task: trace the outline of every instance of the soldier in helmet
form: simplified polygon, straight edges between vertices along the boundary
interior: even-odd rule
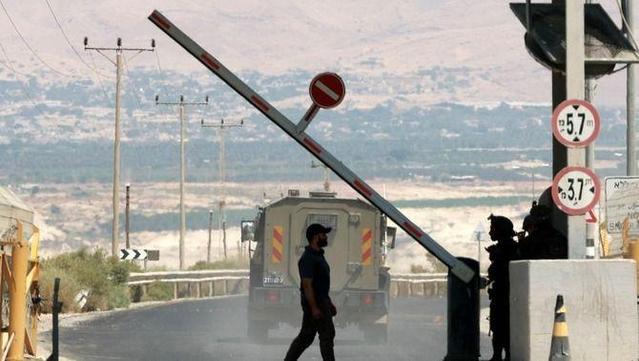
[[[552,211],[549,207],[533,202],[530,214],[525,217],[523,227],[527,235],[521,239],[519,243],[520,249],[520,255],[522,259],[560,259],[567,258],[567,242],[565,237],[560,232],[556,230],[552,224],[551,215]]]
[[[512,239],[515,235],[513,224],[507,217],[490,215],[489,219],[491,223],[489,235],[496,243],[486,248],[489,253],[489,257],[491,262],[488,271],[488,284],[490,287],[488,291],[490,302],[490,328],[492,335],[493,356],[490,361],[502,361],[502,351],[505,351],[505,360],[510,360],[509,333],[509,276],[508,272],[509,262],[519,258],[518,244]]]

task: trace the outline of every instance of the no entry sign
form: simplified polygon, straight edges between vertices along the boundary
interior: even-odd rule
[[[319,107],[327,109],[335,107],[341,103],[345,95],[345,86],[343,80],[336,73],[326,72],[318,75],[312,80],[309,89],[310,96],[314,104]]]
[[[593,208],[599,200],[601,189],[599,179],[593,171],[587,168],[581,167],[566,167],[559,172],[554,178],[552,188],[552,196],[555,204],[565,213],[571,215],[583,215]]]
[[[557,106],[553,113],[552,120],[552,126],[553,134],[556,139],[567,147],[585,147],[591,144],[597,137],[600,131],[600,117],[598,112],[594,106],[586,101],[574,99],[570,99],[563,102]]]

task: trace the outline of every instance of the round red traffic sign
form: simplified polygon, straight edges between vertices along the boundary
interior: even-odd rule
[[[574,99],[569,99],[559,104],[554,111],[552,117],[552,126],[553,134],[556,139],[567,147],[585,147],[591,144],[597,137],[600,131],[600,115],[594,106],[590,103],[582,100]]]
[[[601,185],[598,177],[591,169],[583,167],[567,167],[563,169],[554,177],[551,191],[554,203],[560,209],[567,214],[572,215],[583,215],[593,208],[599,200],[601,191]]]
[[[345,86],[341,77],[334,73],[326,72],[315,76],[311,82],[309,89],[310,97],[315,105],[321,108],[332,108],[340,104],[345,95]]]

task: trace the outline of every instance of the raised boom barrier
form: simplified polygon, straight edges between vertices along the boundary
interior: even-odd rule
[[[419,227],[408,219],[405,215],[378,193],[370,186],[324,148],[304,131],[314,111],[309,111],[298,126],[291,121],[235,75],[219,61],[189,37],[157,10],[156,10],[147,18],[240,95],[301,145],[314,156],[328,167],[356,191],[373,205],[385,214],[414,239],[447,266],[455,276],[467,283],[471,282],[475,274],[473,270],[446,250]]]

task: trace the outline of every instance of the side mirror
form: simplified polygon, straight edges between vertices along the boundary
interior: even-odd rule
[[[254,221],[241,220],[241,240],[242,242],[253,241],[254,239],[255,225]]]
[[[397,228],[395,227],[386,227],[386,242],[390,249],[394,249],[396,244],[396,236]]]

